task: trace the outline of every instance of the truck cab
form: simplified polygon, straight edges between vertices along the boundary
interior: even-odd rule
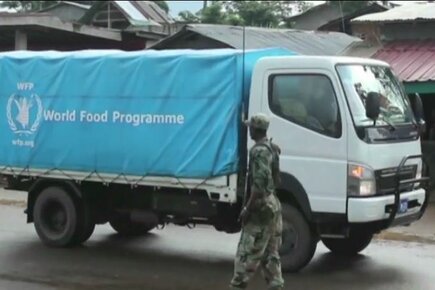
[[[391,226],[406,225],[418,220],[424,211],[428,196],[422,186],[422,174],[423,166],[418,124],[414,117],[411,105],[400,84],[386,63],[374,60],[353,58],[331,57],[294,56],[290,57],[277,57],[260,60],[254,70],[249,107],[249,114],[260,112],[269,115],[271,120],[268,134],[281,148],[281,169],[282,181],[276,192],[283,203],[284,228],[283,243],[286,247],[288,256],[283,258],[283,267],[296,269],[307,263],[312,257],[318,238],[334,253],[353,255],[364,249],[370,242],[374,234]],[[296,210],[304,217],[299,221],[295,216]],[[292,248],[300,249],[290,254]]]

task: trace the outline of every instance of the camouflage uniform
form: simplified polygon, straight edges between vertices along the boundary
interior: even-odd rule
[[[230,289],[245,289],[249,281],[253,276],[260,265],[269,289],[283,289],[284,282],[282,277],[279,251],[281,244],[282,226],[281,205],[275,194],[275,188],[272,173],[272,154],[266,146],[261,146],[260,143],[269,142],[265,139],[259,141],[250,151],[250,162],[249,171],[251,183],[251,192],[263,193],[253,204],[246,222],[243,225],[241,236],[236,256],[235,265],[234,276],[231,282]],[[269,123],[266,116],[259,115],[255,115],[247,125],[254,126],[267,130]]]

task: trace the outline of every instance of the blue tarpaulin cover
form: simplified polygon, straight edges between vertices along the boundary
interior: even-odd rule
[[[0,53],[0,166],[36,169],[55,169],[69,171],[107,173],[146,176],[168,176],[184,178],[206,178],[230,174],[238,171],[239,153],[239,141],[242,101],[248,94],[252,69],[258,59],[264,56],[291,55],[290,51],[279,49],[266,49],[245,52],[245,92],[242,96],[243,52],[235,50],[182,50],[126,52],[110,50],[66,52],[18,52]]]

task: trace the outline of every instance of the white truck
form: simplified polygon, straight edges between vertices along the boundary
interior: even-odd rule
[[[206,224],[226,233],[235,233],[241,229],[237,220],[245,192],[247,152],[252,144],[241,121],[258,112],[270,115],[271,122],[268,134],[282,150],[280,161],[281,181],[276,193],[283,205],[284,230],[281,254],[284,271],[298,271],[310,262],[320,239],[334,254],[354,255],[366,248],[375,234],[392,226],[407,225],[421,218],[427,205],[428,195],[424,188],[426,180],[420,145],[420,119],[413,116],[421,116],[421,101],[412,107],[401,85],[386,63],[370,59],[300,56],[283,54],[258,56],[253,62],[250,53],[223,50],[218,51],[129,52],[19,53],[0,54],[0,74],[16,75],[0,82],[0,99],[8,114],[0,127],[14,138],[0,145],[0,152],[10,157],[0,159],[1,173],[8,182],[10,188],[28,191],[28,221],[33,222],[42,241],[49,246],[62,247],[83,243],[92,235],[95,225],[109,222],[118,233],[126,235],[141,235],[166,222],[181,225]],[[230,158],[236,159],[214,173],[199,172],[203,161]],[[153,164],[143,176],[135,171],[135,159],[141,159],[143,154],[145,163],[152,158]],[[139,109],[145,107],[155,113],[167,113],[173,100],[180,113],[171,117],[141,113]],[[147,85],[130,81],[140,75],[152,79],[148,86],[159,85],[148,98]],[[242,56],[248,69],[244,86],[251,89],[244,97],[240,64]],[[215,102],[229,86],[232,105],[228,106]],[[173,173],[167,170],[180,156],[187,161]],[[164,90],[160,76],[168,76],[173,78]],[[141,144],[156,141],[158,149],[144,145],[146,150],[138,150]],[[97,98],[101,93],[101,100],[93,105],[83,96]],[[13,119],[27,108],[27,119]],[[148,100],[146,104],[138,103],[135,93]],[[179,139],[182,131],[196,141]],[[182,72],[187,60],[194,69]],[[19,82],[19,96],[13,95],[13,88]],[[218,131],[222,115],[227,126]],[[109,132],[117,132],[111,140],[105,141]],[[190,96],[182,96],[187,87],[192,91]],[[133,61],[150,61],[142,67]],[[99,83],[99,74],[108,78]],[[213,74],[213,70],[223,69],[221,74]],[[28,75],[26,65],[34,66]],[[76,103],[67,103],[74,98],[81,100]],[[205,151],[196,164],[193,160]],[[73,61],[81,61],[77,67],[72,66]],[[44,74],[44,80],[37,79],[38,74]],[[104,64],[110,62],[112,73]],[[198,115],[194,118],[188,114],[193,111]],[[203,96],[191,102],[192,96]],[[47,141],[55,139],[57,143],[53,145]],[[117,84],[114,75],[122,78]],[[73,74],[83,74],[83,80]],[[179,129],[167,129],[174,124]],[[149,137],[139,140],[141,134]],[[108,162],[117,159],[125,161]]]

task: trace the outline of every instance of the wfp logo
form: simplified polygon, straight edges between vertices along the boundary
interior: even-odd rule
[[[30,97],[24,97],[17,95],[12,95],[9,99],[7,105],[7,117],[9,126],[12,131],[17,134],[28,134],[26,135],[34,134],[38,129],[42,119],[43,115],[43,108],[41,100],[39,96],[33,93]]]

